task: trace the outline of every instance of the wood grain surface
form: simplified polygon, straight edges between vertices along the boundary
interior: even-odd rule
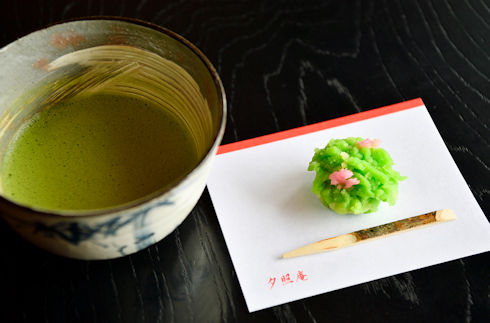
[[[323,239],[284,253],[281,258],[287,258],[296,257],[318,253],[331,251],[335,249],[343,248],[370,241],[387,238],[392,235],[403,233],[431,225],[438,224],[447,221],[451,221],[456,219],[454,212],[450,209],[444,209],[388,223],[336,236]]]
[[[229,143],[313,123],[418,97],[422,97],[447,146],[485,214],[490,211],[490,0],[472,0],[286,1],[111,1],[5,0],[0,2],[0,47],[50,23],[81,16],[110,15],[140,18],[168,28],[183,35],[202,49],[219,71],[225,86],[229,103],[229,119],[223,143]],[[0,322],[339,322],[485,322],[490,316],[490,258],[488,254],[478,255],[336,291],[253,313],[248,313],[208,192],[206,190],[198,204],[181,226],[159,243],[131,256],[109,261],[77,261],[54,256],[39,250],[22,240],[0,220],[0,291],[3,300],[0,306]]]

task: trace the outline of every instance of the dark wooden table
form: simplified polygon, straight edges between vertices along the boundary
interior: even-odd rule
[[[490,0],[413,0],[296,2],[292,1],[178,1],[66,1],[48,0],[26,1],[3,0],[0,5],[0,47],[47,24],[79,16],[113,15],[139,18],[164,26],[181,34],[201,48],[217,68],[225,85],[229,103],[229,117],[224,143],[255,137],[422,96],[452,155],[485,214],[490,211]],[[289,322],[487,322],[490,317],[490,254],[478,255],[402,274],[252,313],[248,313],[208,192],[206,190],[196,207],[180,227],[162,241],[136,254],[115,260],[86,262],[62,258],[41,251],[21,240],[0,220],[0,293],[3,300],[0,306],[0,322],[228,322],[242,321]]]

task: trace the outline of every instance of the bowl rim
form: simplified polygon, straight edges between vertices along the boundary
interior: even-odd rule
[[[177,182],[170,186],[164,187],[138,199],[127,203],[108,208],[89,210],[55,210],[39,209],[19,204],[0,195],[0,209],[8,209],[17,216],[29,213],[28,216],[36,215],[48,218],[69,218],[73,219],[108,215],[112,215],[138,208],[144,205],[155,201],[177,189],[190,177],[200,170],[207,160],[213,157],[218,146],[223,138],[227,117],[227,102],[224,87],[220,78],[215,68],[209,60],[199,48],[181,35],[169,29],[141,19],[115,16],[88,16],[60,21],[35,30],[0,48],[0,50],[6,48],[12,44],[20,41],[34,33],[60,25],[83,21],[115,21],[142,26],[159,32],[176,40],[189,49],[203,64],[210,74],[215,86],[217,92],[218,100],[221,104],[221,117],[219,121],[219,126],[216,130],[213,136],[213,140],[207,151],[199,161],[195,167]],[[15,217],[11,214],[2,212],[1,216]]]

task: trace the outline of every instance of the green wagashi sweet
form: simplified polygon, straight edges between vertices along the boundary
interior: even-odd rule
[[[332,139],[324,149],[315,149],[315,153],[309,165],[308,170],[317,172],[314,180],[312,190],[319,198],[323,204],[338,213],[343,214],[349,213],[354,214],[368,213],[376,211],[380,202],[386,202],[390,205],[395,205],[398,193],[398,182],[407,178],[392,169],[393,161],[389,154],[382,148],[378,148],[379,140],[366,139],[355,137],[351,137],[344,139]]]

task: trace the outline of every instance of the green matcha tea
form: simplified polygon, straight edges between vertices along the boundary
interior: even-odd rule
[[[112,207],[133,201],[175,183],[191,170],[198,161],[195,145],[189,133],[182,123],[165,110],[148,102],[128,97],[103,94],[70,99],[49,107],[40,112],[19,130],[9,145],[4,157],[1,174],[3,194],[8,198],[21,204],[38,208],[56,210],[85,210]]]

